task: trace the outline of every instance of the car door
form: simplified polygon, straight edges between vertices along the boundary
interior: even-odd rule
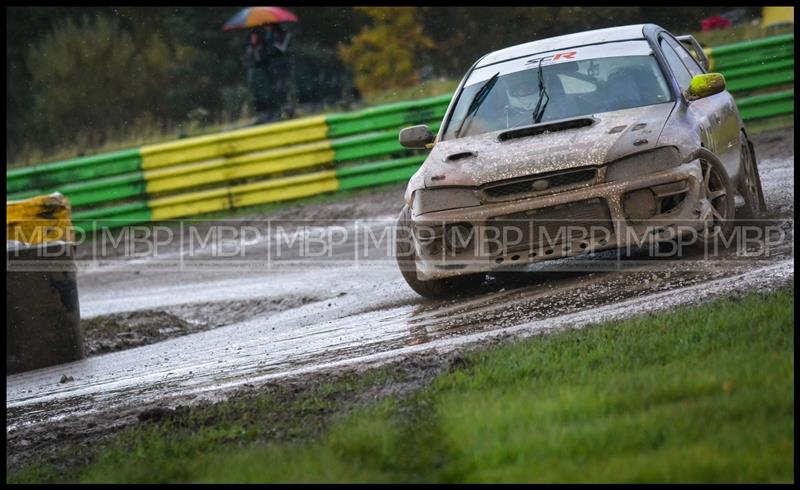
[[[701,128],[703,140],[707,147],[721,159],[729,174],[734,179],[738,178],[741,150],[741,143],[739,133],[741,122],[732,96],[727,90],[717,94],[697,100],[689,102],[688,113],[692,114],[698,121]],[[704,73],[704,71],[687,50],[675,38],[663,32],[660,37],[660,44],[665,55],[678,80],[682,90],[686,90],[693,76]]]

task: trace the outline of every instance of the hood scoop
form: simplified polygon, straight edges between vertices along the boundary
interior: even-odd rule
[[[579,118],[550,122],[543,124],[538,124],[514,129],[500,133],[498,137],[498,141],[506,141],[512,139],[537,135],[548,132],[554,132],[590,126],[594,124],[596,120],[588,117]]]
[[[476,154],[470,151],[463,151],[465,152],[460,152],[451,154],[447,156],[445,160],[449,162],[457,161],[462,159],[476,156]]]

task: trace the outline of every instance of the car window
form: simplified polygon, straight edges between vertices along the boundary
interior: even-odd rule
[[[565,94],[588,94],[597,91],[597,85],[589,81],[565,75],[558,75],[561,81]]]
[[[673,101],[669,86],[648,44],[643,42],[627,45],[613,46],[603,45],[546,55],[548,63],[540,62],[542,55],[496,63],[474,71],[466,81],[443,133],[443,140],[479,134],[555,120],[622,110]],[[470,106],[481,88],[496,77],[478,105],[470,111]],[[540,88],[540,76],[546,89],[546,98]]]
[[[679,43],[686,51],[688,51],[695,63],[702,68],[702,60],[705,54],[702,52],[702,48],[696,46],[690,41],[684,41],[680,40]],[[703,67],[703,73],[706,73],[706,69]]]
[[[692,76],[689,71],[683,63],[678,55],[670,45],[665,38],[661,38],[660,44],[663,53],[672,72],[676,78],[681,89],[685,90],[689,88]]]
[[[665,39],[678,55],[692,76],[699,75],[704,73],[702,69],[693,56],[689,53],[684,45],[669,37],[663,37]]]

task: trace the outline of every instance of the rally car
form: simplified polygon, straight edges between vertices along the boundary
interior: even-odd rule
[[[720,73],[707,73],[708,62],[698,43],[690,35],[677,38],[657,25],[645,24],[589,31],[530,42],[488,53],[473,64],[457,89],[436,135],[423,125],[404,129],[398,136],[403,147],[432,149],[420,169],[409,181],[396,230],[396,257],[404,278],[413,290],[427,297],[445,296],[481,281],[492,269],[578,255],[695,233],[700,243],[732,229],[737,194],[744,200],[743,214],[757,217],[765,207],[755,154],[740,115]]]

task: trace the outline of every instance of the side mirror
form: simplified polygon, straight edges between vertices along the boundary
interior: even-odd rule
[[[695,75],[692,79],[689,87],[687,91],[687,98],[690,100],[694,100],[710,96],[721,92],[725,90],[725,80],[723,75],[719,73],[707,73],[705,74]]]
[[[431,132],[427,125],[418,125],[402,129],[399,134],[399,141],[402,146],[409,148],[413,148],[417,149],[426,148],[428,144],[434,143],[435,135],[431,133]]]

